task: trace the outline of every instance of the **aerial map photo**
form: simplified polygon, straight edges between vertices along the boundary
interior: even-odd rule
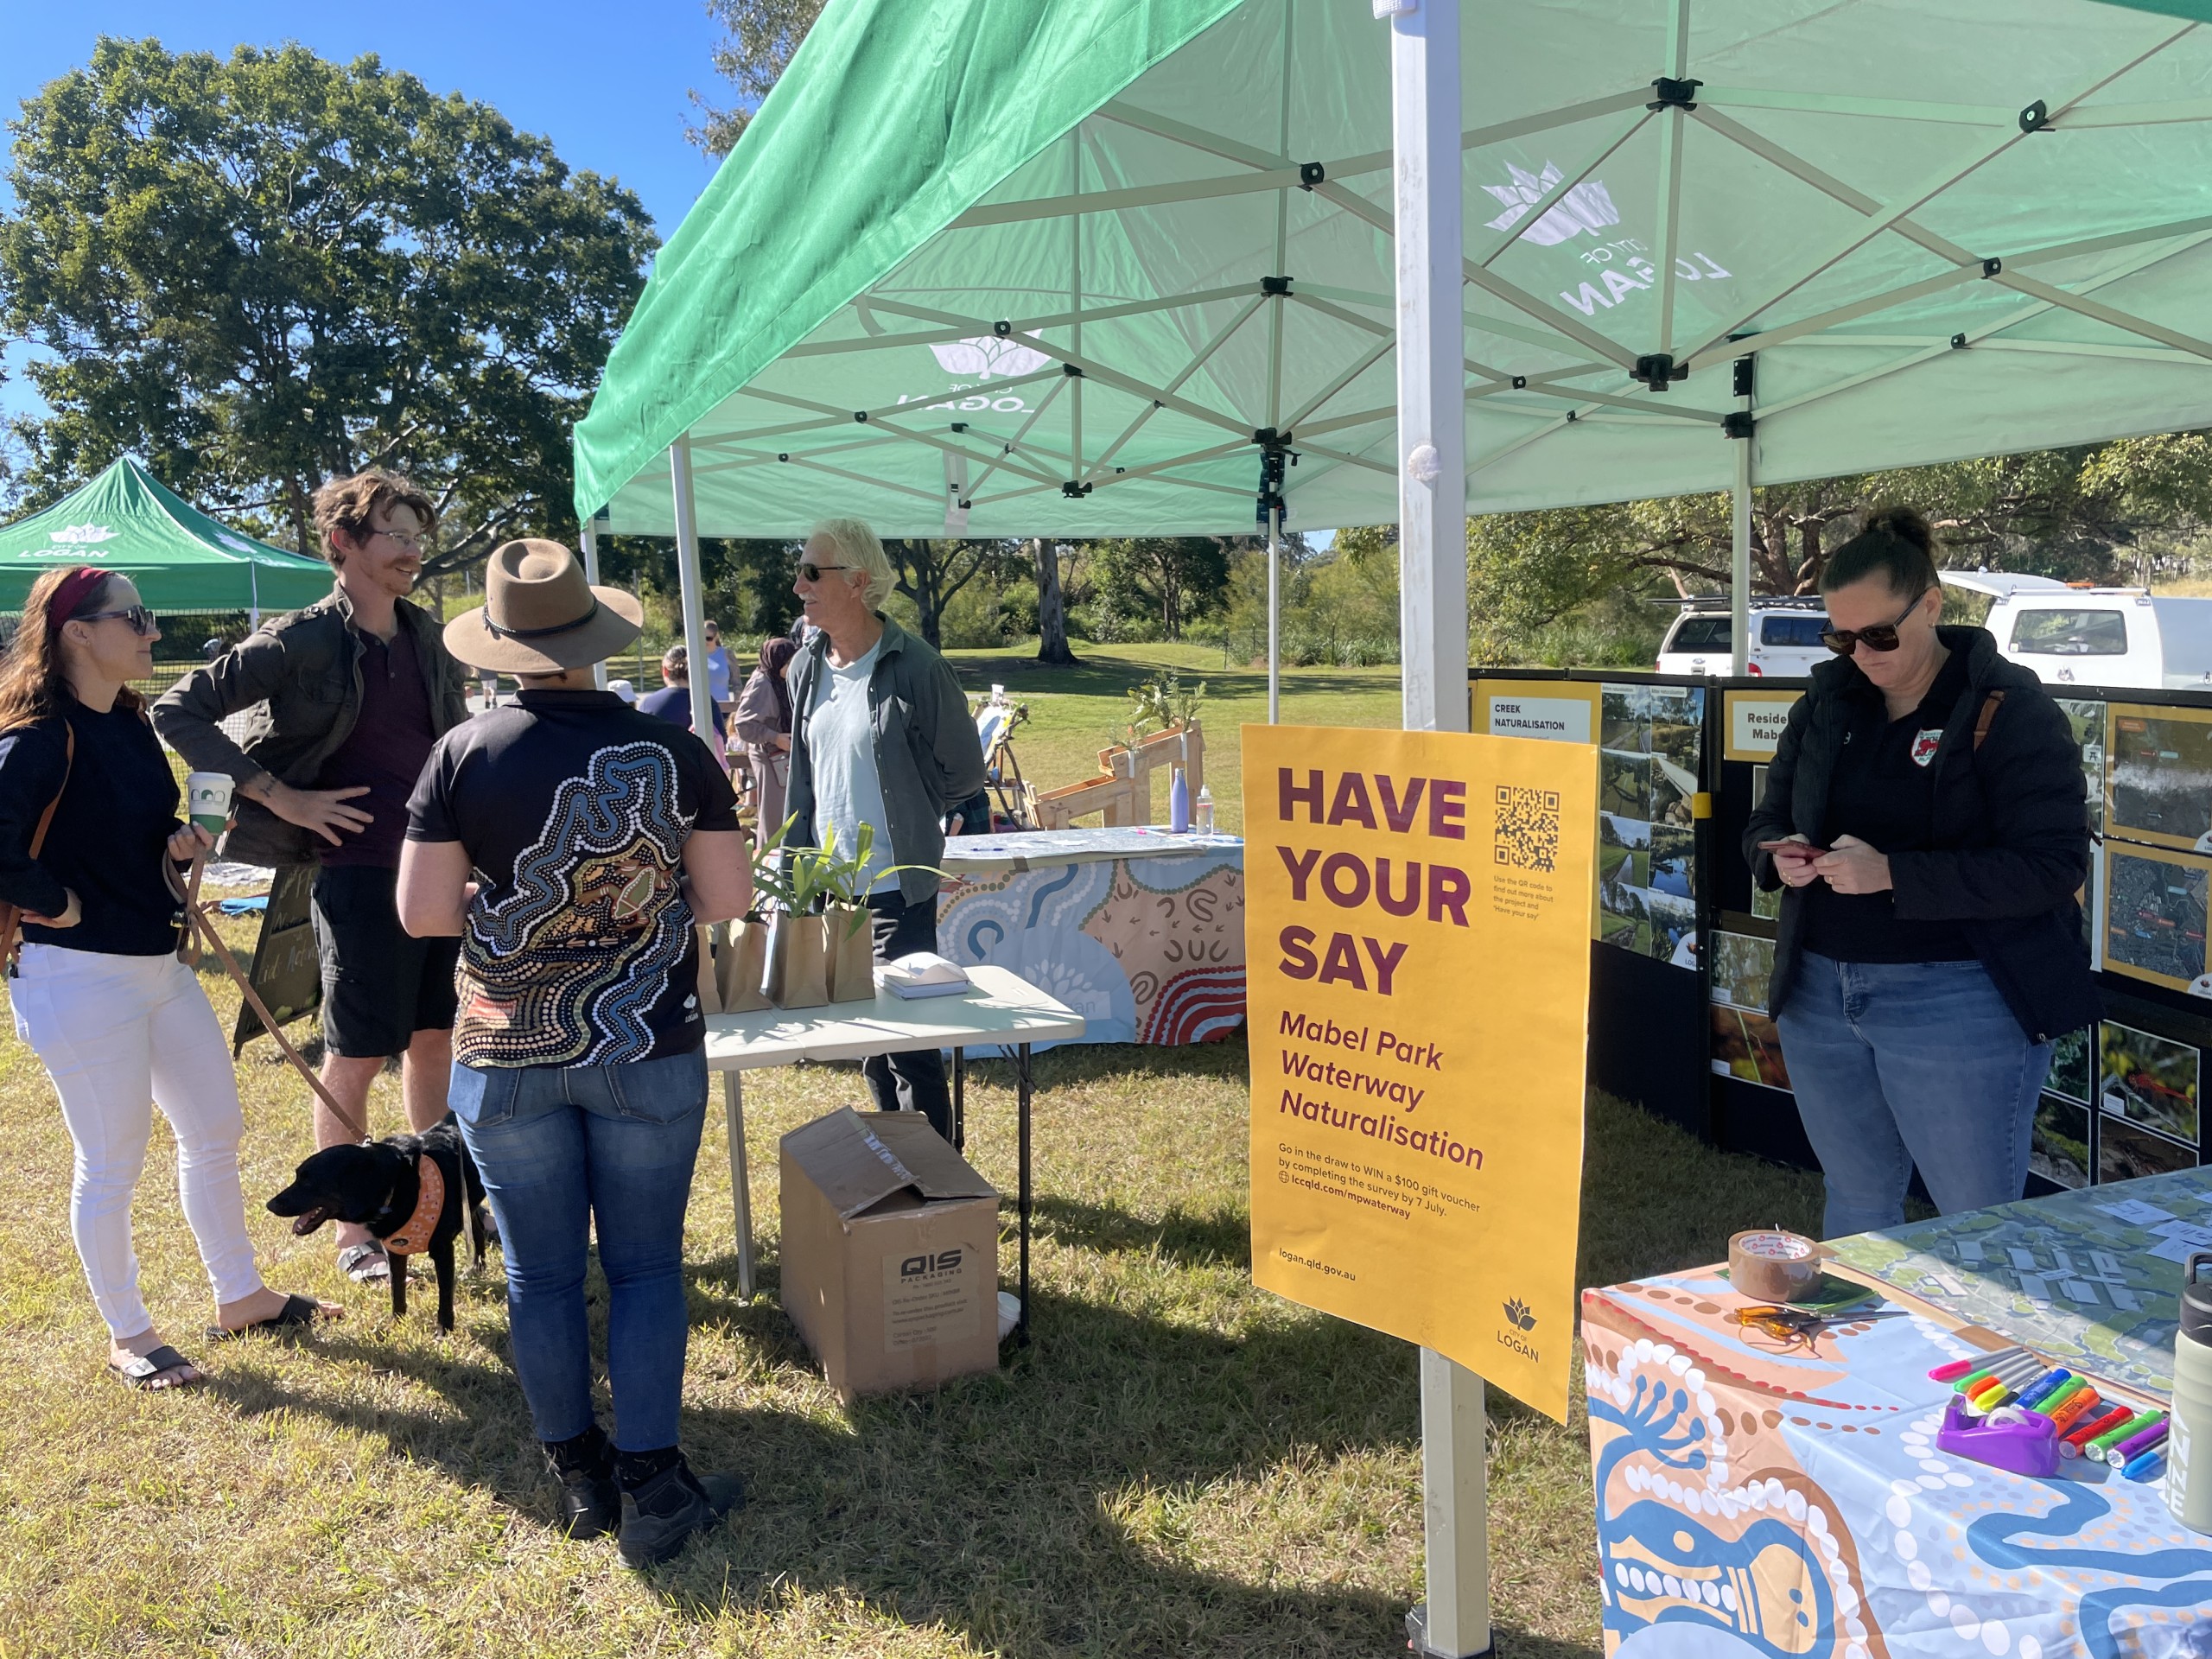
[[[2193,849],[2212,829],[2212,711],[2116,703],[2113,705],[2107,822],[2112,835],[2138,837],[2162,845]]]
[[[2107,842],[2104,947],[2105,965],[2112,970],[2186,992],[2207,970],[2208,880],[2212,878],[2212,861],[2197,855],[2154,852],[2148,849],[2123,850],[2120,842]]]

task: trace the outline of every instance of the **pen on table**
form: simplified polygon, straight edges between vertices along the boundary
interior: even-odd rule
[[[2168,1421],[2164,1413],[2157,1413],[2148,1425],[2131,1434],[2126,1434],[2108,1448],[2105,1455],[2107,1463],[2121,1469],[2137,1456],[2161,1444],[2168,1433]]]
[[[2044,1400],[2054,1395],[2072,1379],[2072,1372],[2063,1368],[2054,1368],[2022,1391],[2020,1402],[2024,1408],[2031,1410],[2039,1409]]]
[[[2155,1479],[2164,1471],[2164,1459],[2162,1450],[2155,1449],[2140,1454],[2124,1467],[2122,1472],[2124,1478],[2132,1481],[2147,1481]]]
[[[2144,1412],[2135,1414],[2119,1424],[2100,1433],[2093,1435],[2082,1449],[2083,1456],[2101,1459],[2111,1448],[2133,1434],[2147,1428],[2157,1421],[2158,1413]]]
[[[2063,1458],[2078,1458],[2083,1455],[2086,1446],[2099,1434],[2119,1427],[2134,1414],[2129,1407],[2118,1406],[2086,1421],[2080,1422],[2060,1440],[2059,1450]]]

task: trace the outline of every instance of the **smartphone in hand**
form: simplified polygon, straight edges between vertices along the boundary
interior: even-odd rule
[[[1758,849],[1777,855],[1783,855],[1810,859],[1826,855],[1830,849],[1811,842],[1791,840],[1761,841],[1758,845]]]

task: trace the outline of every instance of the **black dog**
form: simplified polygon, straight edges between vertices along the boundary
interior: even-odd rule
[[[319,1151],[297,1166],[294,1183],[267,1202],[271,1213],[293,1217],[293,1234],[306,1236],[330,1219],[362,1224],[385,1244],[391,1259],[391,1287],[394,1316],[405,1314],[407,1255],[427,1252],[435,1269],[438,1292],[437,1324],[446,1332],[454,1329],[454,1244],[465,1218],[470,1228],[475,1265],[482,1265],[486,1242],[479,1209],[486,1195],[481,1179],[461,1139],[454,1117],[449,1113],[442,1122],[422,1135],[398,1135],[372,1143],[338,1146]]]

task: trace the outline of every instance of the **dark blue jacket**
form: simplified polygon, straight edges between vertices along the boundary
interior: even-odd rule
[[[2066,717],[2032,672],[2004,658],[1986,630],[1945,626],[1938,634],[1949,651],[1966,653],[1969,686],[1947,719],[1936,755],[1931,849],[1890,855],[1895,912],[1900,918],[1957,922],[2031,1040],[2045,1042],[2100,1017],[2078,898],[2089,873],[2090,841],[2080,750]],[[1862,743],[1876,739],[1889,719],[1881,693],[1847,658],[1816,666],[1808,692],[1794,706],[1743,843],[1758,885],[1769,890],[1783,886],[1770,858],[1757,844],[1799,832],[1817,842],[1822,836],[1833,772],[1848,732]],[[1800,890],[1784,890],[1768,1007],[1779,1014],[1793,988],[1803,951],[1804,904]],[[1992,690],[2005,693],[1978,749],[1974,732]]]

